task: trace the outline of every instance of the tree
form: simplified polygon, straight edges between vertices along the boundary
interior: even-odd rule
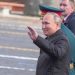
[[[39,7],[38,8],[39,4],[39,0],[24,0],[25,7],[24,14],[26,15],[30,15],[34,16],[37,15]]]

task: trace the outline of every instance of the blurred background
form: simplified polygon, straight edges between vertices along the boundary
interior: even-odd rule
[[[0,0],[0,13],[3,13],[3,15],[5,11],[6,14],[14,14],[25,15],[29,15],[34,16],[38,15],[39,11],[38,5],[41,4],[49,5],[57,7],[59,7],[59,4],[60,0]]]
[[[36,29],[40,36],[45,37],[42,32],[41,26],[41,22],[39,14],[39,4],[43,4],[52,6],[57,7],[59,7],[59,4],[60,0],[0,0],[0,75],[35,75],[36,71],[36,67],[37,61],[39,54],[39,48],[35,45],[34,45],[32,41],[29,37],[27,33],[28,29],[27,31],[27,26],[30,26]]]

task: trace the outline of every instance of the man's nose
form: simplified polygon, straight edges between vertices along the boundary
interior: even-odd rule
[[[43,23],[42,28],[45,28],[47,26],[44,24]]]

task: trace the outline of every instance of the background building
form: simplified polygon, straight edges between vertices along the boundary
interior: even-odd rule
[[[15,14],[21,14],[21,15],[31,15],[32,16],[38,15],[38,12],[39,12],[39,7],[38,8],[39,4],[51,5],[50,6],[58,7],[59,6],[59,2],[60,0],[0,0],[0,2],[8,2],[8,3],[15,3],[14,6],[17,6],[17,7],[14,7],[12,6],[12,7],[9,7],[9,8],[7,7],[8,9],[11,9],[16,11],[12,11],[13,14],[15,13]],[[20,4],[20,5],[17,5],[17,4]],[[17,11],[18,9],[19,11]],[[19,7],[19,8],[18,8]],[[7,11],[8,11],[8,10]]]

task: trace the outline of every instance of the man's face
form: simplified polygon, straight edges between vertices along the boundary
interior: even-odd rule
[[[49,36],[55,33],[56,30],[58,25],[56,24],[52,15],[45,15],[43,18],[42,23],[42,27],[43,33],[47,36]]]
[[[69,1],[70,0],[62,0],[60,4],[60,8],[65,11],[61,13],[63,14],[61,15],[65,16],[69,15],[70,11],[71,13],[72,7]]]

